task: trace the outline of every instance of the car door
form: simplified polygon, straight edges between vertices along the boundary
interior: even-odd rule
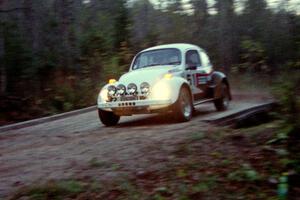
[[[185,59],[186,69],[186,78],[189,82],[192,89],[193,95],[195,100],[200,100],[204,98],[209,96],[208,91],[208,84],[206,84],[210,81],[212,72],[212,65],[211,65],[208,57],[204,51],[200,51],[193,49],[186,51]]]
[[[201,62],[201,58],[199,54],[199,51],[195,49],[190,49],[186,51],[185,56],[185,75],[187,80],[190,84],[191,89],[195,100],[199,99],[202,95],[202,90],[198,87],[199,83],[199,81],[197,75],[199,73],[198,69],[200,68],[202,64]]]

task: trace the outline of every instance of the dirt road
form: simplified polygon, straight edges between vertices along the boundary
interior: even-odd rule
[[[159,166],[162,159],[169,159],[154,153],[158,149],[165,149],[172,148],[167,144],[179,142],[185,133],[198,132],[202,129],[208,129],[210,125],[203,122],[203,120],[218,115],[225,115],[265,102],[264,98],[251,100],[251,97],[245,98],[233,101],[228,111],[222,113],[216,112],[212,104],[207,104],[199,106],[195,115],[191,121],[186,123],[175,123],[165,116],[149,115],[145,116],[123,117],[119,125],[111,128],[106,128],[99,122],[96,111],[78,115],[55,121],[21,129],[10,131],[0,133],[0,199],[4,199],[10,194],[21,187],[35,183],[44,182],[51,179],[60,179],[72,177],[93,177],[94,173],[103,178],[108,178],[112,176],[118,176],[118,169],[122,169],[138,171],[150,166],[154,168]],[[109,163],[110,167],[96,171],[90,168],[91,161],[95,159],[104,163]]]

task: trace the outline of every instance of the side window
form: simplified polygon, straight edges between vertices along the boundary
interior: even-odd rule
[[[201,66],[201,61],[199,56],[198,51],[194,50],[189,50],[188,52],[187,50],[186,57],[186,64],[189,65],[194,65]]]

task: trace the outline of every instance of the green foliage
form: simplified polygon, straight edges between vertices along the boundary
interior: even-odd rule
[[[102,76],[104,78],[101,80],[106,80],[106,81],[112,78],[117,79],[121,76],[122,73],[124,73],[124,69],[122,69],[119,67],[119,63],[120,59],[118,56],[115,56],[109,59],[104,65]]]
[[[230,165],[233,163],[229,160],[227,159],[223,159],[225,160],[222,160],[221,165],[225,166],[225,167]]]
[[[167,199],[159,194],[155,194],[153,198],[155,200],[165,200]]]
[[[129,12],[126,6],[126,0],[116,0],[115,3],[116,1],[115,14],[116,12],[115,21],[115,32],[114,36],[115,42],[114,47],[117,49],[119,49],[122,45],[123,42],[128,40],[129,34],[128,26],[129,24],[129,20],[128,18]]]
[[[279,102],[280,107],[278,111],[278,115],[282,120],[281,127],[277,135],[277,140],[286,145],[287,146],[276,151],[281,157],[279,164],[280,163],[285,170],[290,171],[294,171],[298,176],[300,173],[300,166],[299,168],[300,158],[299,150],[300,144],[300,134],[299,136],[300,128],[300,91],[299,87],[300,81],[300,72],[298,62],[294,63],[289,63],[285,66],[289,72],[282,75],[282,80],[275,86],[274,91],[275,95]],[[284,184],[279,184],[278,188],[280,197],[280,185],[283,187]],[[294,187],[294,183],[292,181],[289,187]]]
[[[265,50],[263,46],[260,42],[258,42],[248,39],[241,41],[241,48],[242,52],[241,55],[241,59],[242,63],[238,65],[234,68],[233,69],[234,72],[238,71],[239,72],[259,72],[263,71],[264,72],[268,72],[269,68],[266,63],[267,59]]]
[[[202,183],[200,183],[195,186],[192,188],[193,192],[207,192],[209,190],[209,186],[204,182]]]
[[[120,189],[124,192],[125,192],[127,196],[128,196],[133,200],[137,200],[141,199],[141,195],[136,186],[134,185],[129,181],[125,179],[126,180],[122,180],[122,182],[120,186]]]
[[[121,166],[118,164],[115,163],[111,165],[112,170],[116,171],[120,169]]]
[[[283,72],[281,80],[274,88],[274,93],[277,98],[279,101],[280,106],[279,115],[284,121],[285,122],[282,130],[282,134],[288,134],[295,131],[296,130],[300,130],[300,91],[299,87],[300,81],[300,71],[296,68],[298,67],[294,67],[295,70],[290,71],[288,74],[284,74]]]
[[[105,45],[105,42],[101,32],[93,31],[91,31],[82,36],[81,47],[82,55],[85,56],[101,56],[101,53],[104,53],[105,50],[107,50],[104,45]]]
[[[99,161],[98,159],[94,157],[95,158],[92,158],[89,162],[89,166],[93,168],[110,167],[108,166],[110,166],[109,163],[103,161]]]
[[[4,51],[5,53],[3,59],[3,63],[6,68],[8,78],[7,91],[13,94],[15,93],[19,93],[22,89],[18,83],[21,80],[32,78],[36,70],[35,67],[37,66],[32,66],[33,62],[33,56],[31,51],[26,44],[25,40],[22,36],[19,28],[16,23],[12,22],[7,22],[0,24],[0,29],[3,33],[4,47]]]
[[[218,177],[216,176],[208,176],[210,177],[206,177],[202,179],[202,181],[194,186],[193,185],[192,191],[195,192],[206,192],[213,189],[215,187],[216,187]]]
[[[227,178],[232,181],[251,181],[249,182],[260,180],[260,176],[256,170],[251,167],[251,165],[247,164],[243,164],[240,168],[228,174]]]
[[[176,176],[180,178],[183,178],[187,176],[187,172],[183,169],[178,169],[176,172]]]
[[[193,141],[197,141],[201,140],[205,138],[205,134],[202,132],[195,132],[197,133],[193,133],[191,136],[191,140]]]
[[[57,199],[62,199],[67,197],[71,197],[79,193],[83,192],[84,187],[83,187],[82,183],[79,182],[74,180],[67,180],[69,181],[50,182],[44,185],[40,186],[33,187],[26,190],[24,194],[20,195],[28,197],[28,199],[32,200],[36,200]]]
[[[73,103],[75,99],[75,94],[72,88],[67,85],[62,85],[55,89],[56,93],[53,97],[53,102],[52,100],[53,105],[56,109],[64,111],[68,111],[72,109],[73,107]]]

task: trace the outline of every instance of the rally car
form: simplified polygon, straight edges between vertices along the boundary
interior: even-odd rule
[[[138,53],[134,58],[132,62],[128,73],[121,76],[119,80],[111,79],[100,91],[97,102],[100,121],[107,126],[115,126],[119,121],[121,116],[128,116],[138,114],[169,112],[180,122],[190,121],[195,106],[202,103],[212,102],[218,111],[225,110],[228,106],[231,99],[230,85],[228,79],[224,73],[213,70],[213,67],[206,52],[201,48],[197,46],[189,44],[168,44],[152,47],[144,50]]]

